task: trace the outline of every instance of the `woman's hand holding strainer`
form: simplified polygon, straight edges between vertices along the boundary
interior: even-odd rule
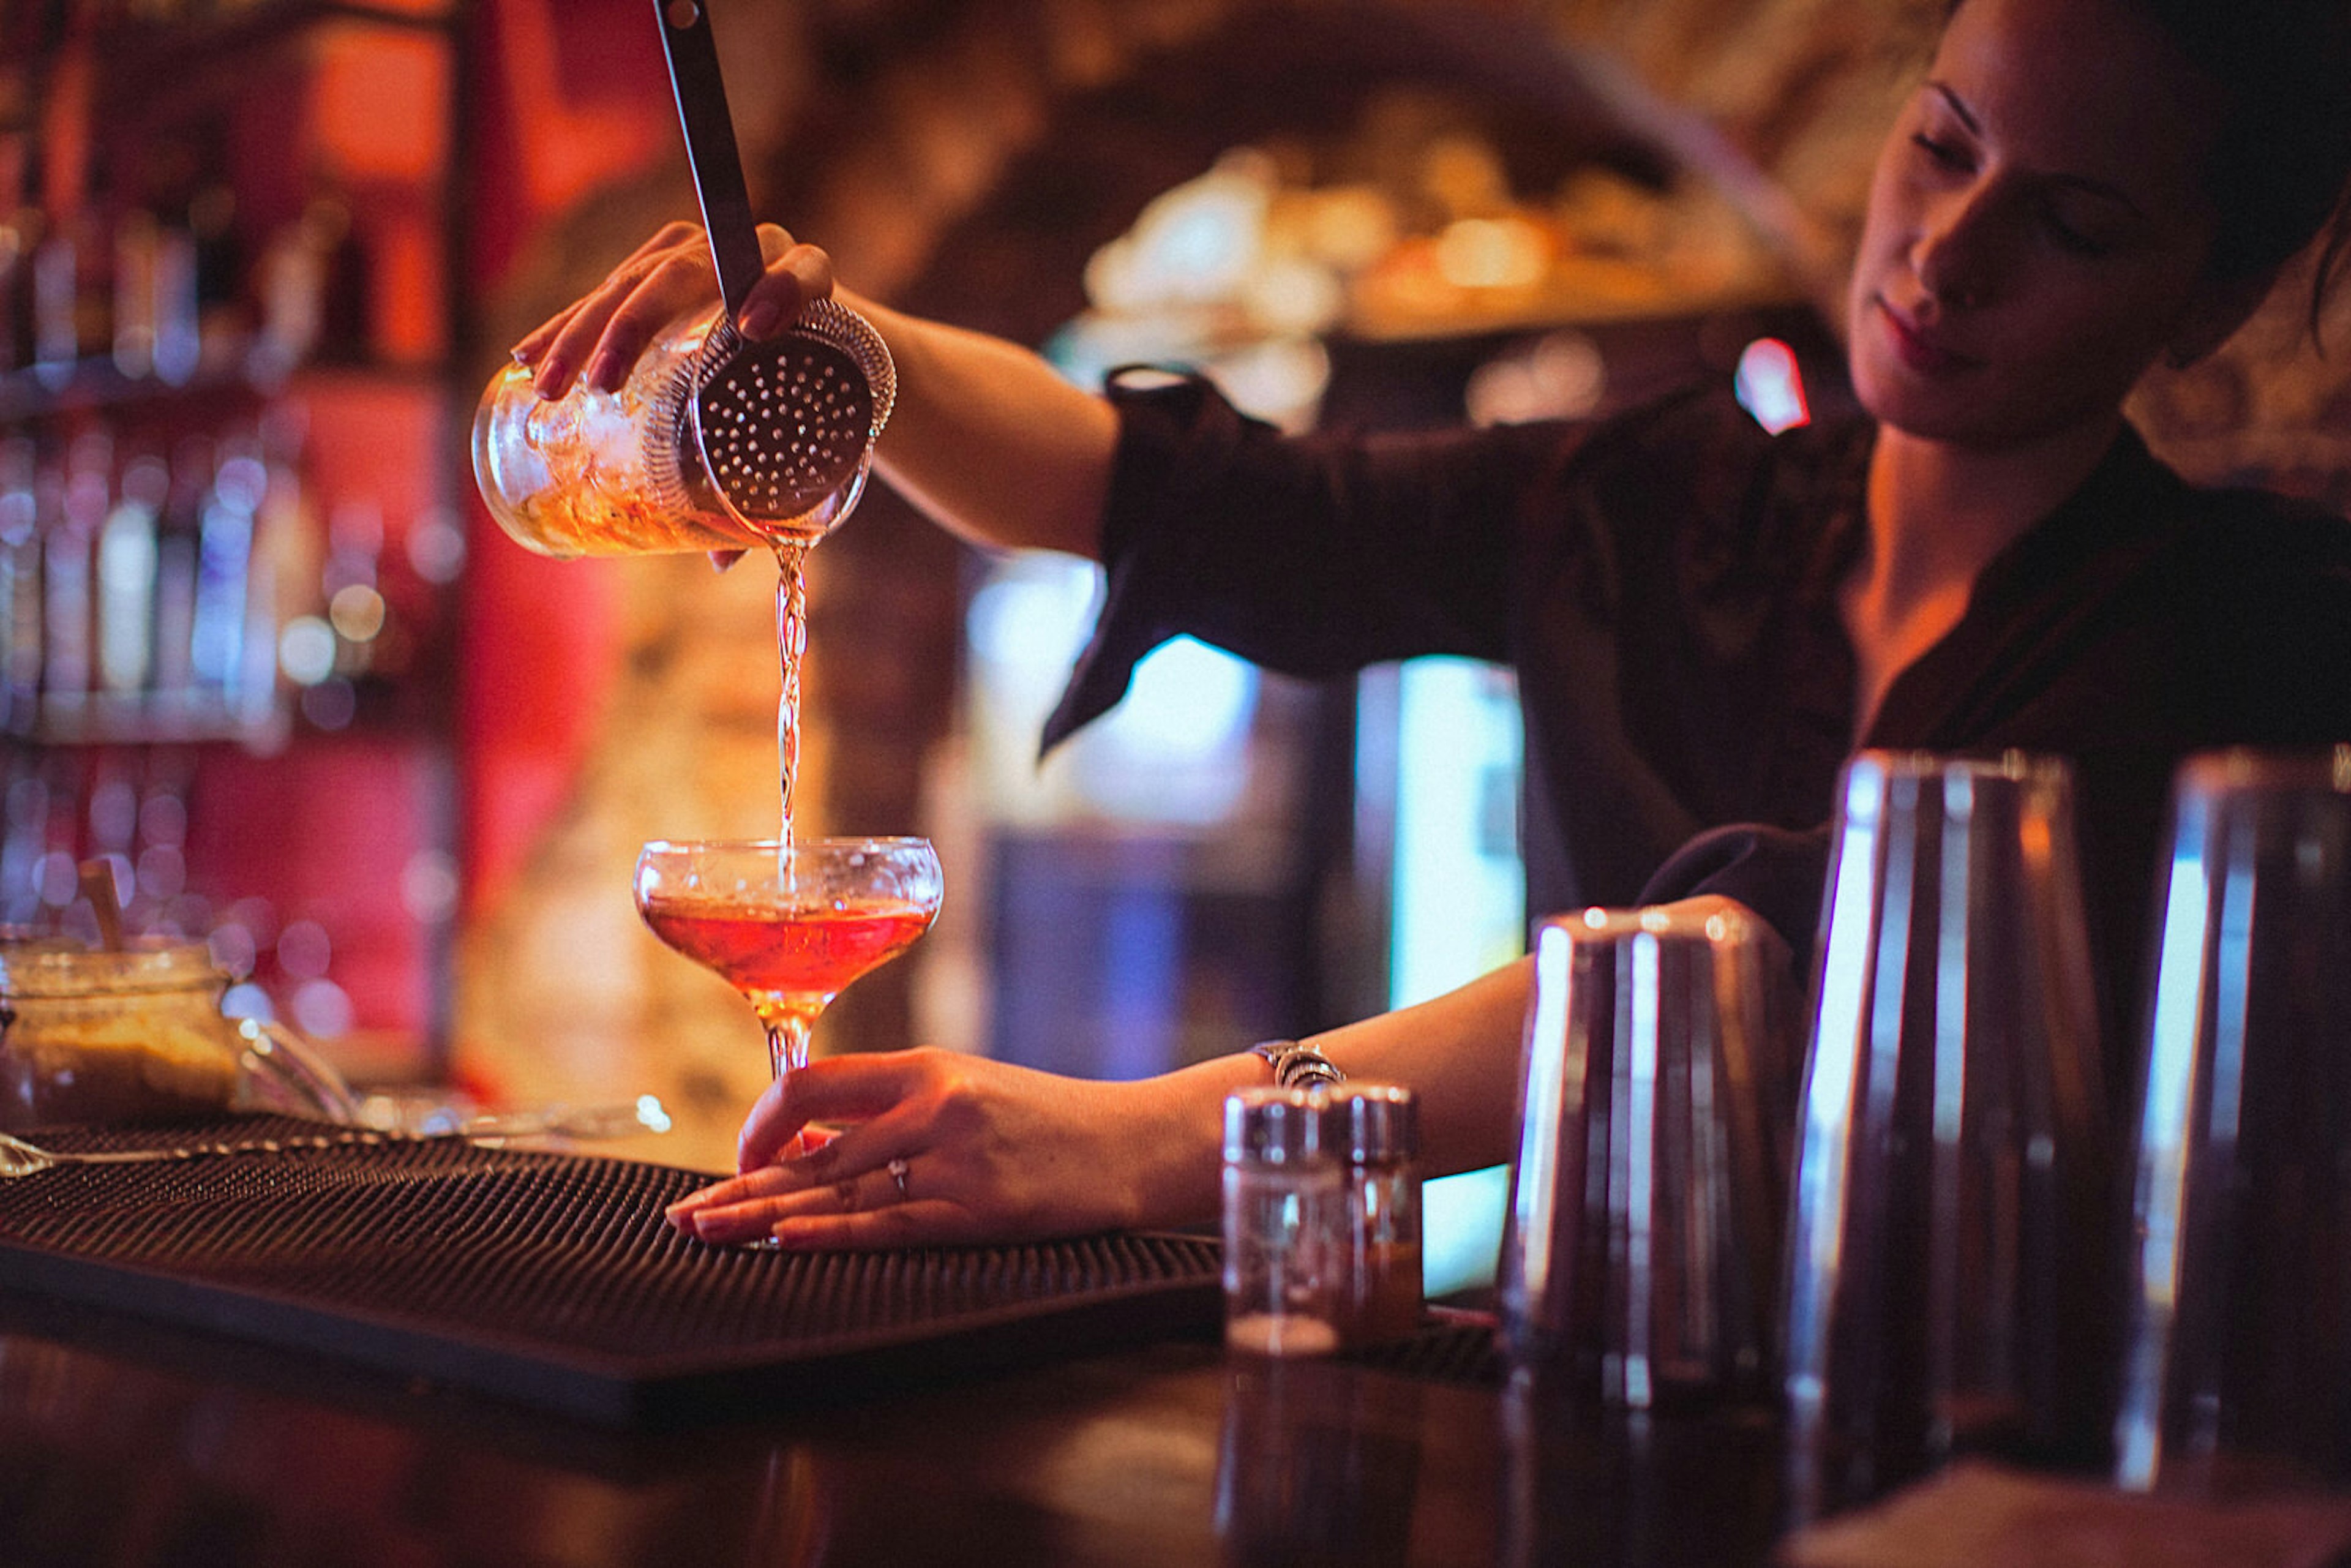
[[[583,370],[591,387],[614,392],[661,329],[684,312],[715,303],[720,296],[707,239],[699,225],[676,221],[664,226],[613,269],[602,283],[522,339],[512,350],[517,362],[536,368],[536,387],[542,398],[560,397]],[[746,338],[761,340],[795,319],[810,301],[832,296],[834,281],[831,257],[817,246],[799,243],[775,225],[760,225],[758,232],[767,267],[738,314],[737,325]]]

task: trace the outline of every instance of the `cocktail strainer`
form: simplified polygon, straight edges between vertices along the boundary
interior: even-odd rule
[[[646,470],[660,504],[690,509],[703,486],[756,533],[820,536],[844,517],[861,495],[873,441],[886,423],[894,397],[894,368],[884,340],[862,317],[830,299],[812,301],[792,324],[768,340],[747,341],[732,323],[765,268],[707,16],[700,0],[655,0],[674,89],[726,312],[695,353],[659,393],[645,429]],[[691,473],[688,453],[699,453],[702,473]]]

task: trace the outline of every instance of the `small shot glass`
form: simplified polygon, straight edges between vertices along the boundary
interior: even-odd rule
[[[1343,1341],[1349,1345],[1374,1344],[1409,1336],[1420,1328],[1424,1315],[1421,1181],[1418,1167],[1418,1103],[1410,1089],[1387,1084],[1346,1083],[1325,1089],[1324,1141],[1342,1166],[1341,1234],[1336,1239],[1344,1263],[1340,1286],[1339,1325]]]
[[[1222,1176],[1226,1340],[1228,1350],[1247,1355],[1290,1356],[1326,1354],[1337,1349],[1346,1257],[1342,1164],[1324,1138],[1326,1109],[1322,1092],[1263,1086],[1239,1091],[1225,1101]]]

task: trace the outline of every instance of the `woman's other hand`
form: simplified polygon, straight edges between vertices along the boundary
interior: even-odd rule
[[[544,398],[559,398],[582,377],[596,391],[616,392],[660,329],[684,312],[716,302],[719,291],[706,236],[699,226],[681,222],[666,225],[617,267],[600,286],[522,339],[512,350],[517,361],[535,370],[535,388]],[[798,316],[807,302],[833,293],[832,264],[824,250],[797,242],[776,225],[760,225],[758,234],[767,268],[742,305],[736,323],[747,338],[763,339]]]
[[[845,1249],[1027,1240],[1211,1218],[1217,1153],[1212,1109],[1207,1121],[1180,1108],[1195,1096],[1169,1095],[1165,1079],[1128,1084],[1064,1077],[930,1047],[925,1049],[817,1061],[766,1091],[742,1129],[737,1176],[695,1194],[666,1211],[671,1223],[709,1243],[741,1243],[771,1235],[791,1249]],[[843,1129],[810,1149],[798,1141],[819,1122]]]

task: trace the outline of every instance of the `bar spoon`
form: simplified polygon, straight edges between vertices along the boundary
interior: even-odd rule
[[[86,1152],[50,1151],[0,1132],[0,1180],[29,1176],[61,1166],[148,1163],[246,1154],[270,1154],[350,1145],[376,1145],[405,1142],[435,1142],[452,1138],[484,1141],[538,1136],[606,1138],[667,1130],[671,1121],[657,1098],[647,1094],[625,1104],[543,1109],[473,1117],[447,1130],[423,1134],[399,1134],[370,1128],[333,1128],[317,1134],[285,1136],[235,1142],[211,1141],[159,1147]]]

